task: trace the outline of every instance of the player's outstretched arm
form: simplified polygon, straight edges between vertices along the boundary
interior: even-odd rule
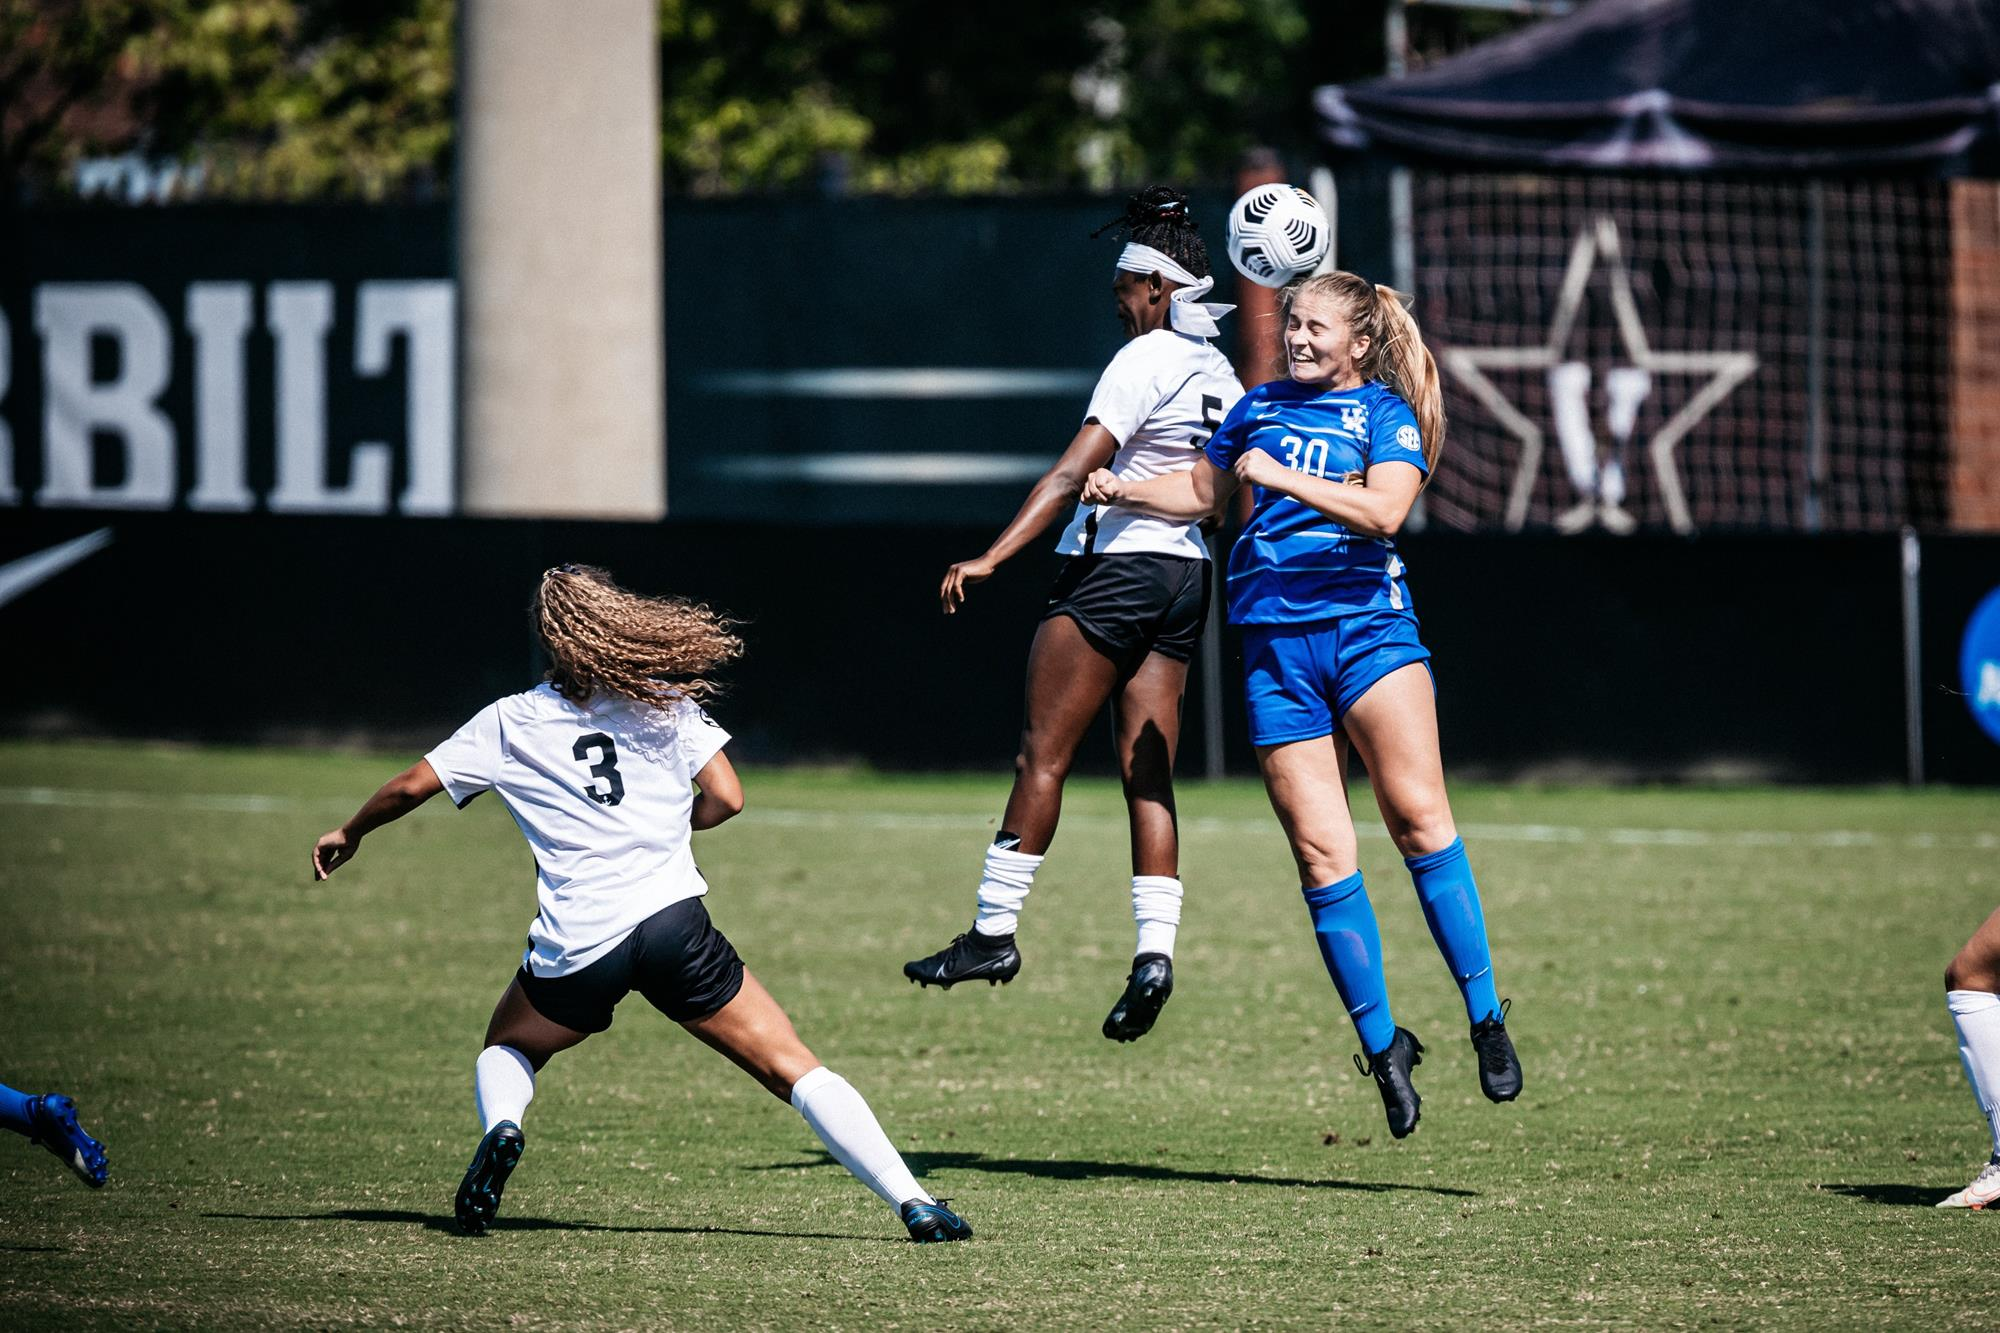
[[[1086,423],[1051,469],[1038,481],[1012,521],[979,558],[956,563],[948,569],[939,591],[943,613],[950,615],[964,602],[967,588],[990,577],[1000,565],[1034,540],[1076,503],[1087,477],[1110,461],[1119,447],[1116,438],[1100,424]]]
[[[740,780],[725,754],[718,751],[695,776],[694,781],[698,789],[691,811],[690,826],[696,831],[712,828],[740,813],[744,807],[744,794]]]
[[[1201,458],[1189,469],[1140,481],[1122,479],[1104,468],[1092,473],[1086,482],[1081,499],[1090,504],[1113,504],[1162,519],[1184,522],[1204,520],[1217,514],[1236,488],[1238,478]]]
[[[320,836],[311,852],[315,880],[326,880],[335,869],[353,859],[364,835],[410,812],[443,790],[443,784],[426,758],[391,779],[375,792],[343,826]]]
[[[1410,463],[1390,462],[1370,466],[1364,478],[1318,477],[1292,470],[1263,450],[1248,450],[1237,459],[1234,471],[1239,481],[1287,494],[1358,535],[1391,539],[1398,533],[1421,488],[1424,474]]]

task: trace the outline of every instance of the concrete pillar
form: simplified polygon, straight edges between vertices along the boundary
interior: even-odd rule
[[[460,140],[458,178],[458,266],[462,320],[462,508],[473,515],[656,519],[666,512],[659,90],[654,0],[593,0],[581,5],[542,0],[473,0],[460,8]]]
[[[1955,531],[2000,532],[2000,182],[1958,179],[1951,183],[1951,401],[1950,526]]]

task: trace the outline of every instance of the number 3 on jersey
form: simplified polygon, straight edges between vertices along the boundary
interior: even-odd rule
[[[589,771],[595,781],[584,791],[593,801],[608,806],[617,806],[626,792],[617,765],[617,753],[612,738],[600,731],[580,736],[573,748],[573,755],[578,761],[589,763]],[[592,750],[597,751],[599,756],[596,762],[592,762]]]

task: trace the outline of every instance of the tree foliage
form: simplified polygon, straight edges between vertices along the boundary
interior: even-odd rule
[[[54,189],[78,159],[100,152],[137,152],[163,161],[199,162],[209,194],[270,199],[353,196],[371,198],[407,192],[447,173],[452,138],[454,3],[439,0],[0,0],[0,170],[11,189]]]
[[[1245,148],[1268,143],[1300,157],[1311,151],[1310,89],[1323,82],[1365,77],[1381,68],[1383,0],[1333,5],[1297,0],[1088,0],[1080,5],[984,0],[939,7],[907,0],[658,0],[662,161],[669,190],[706,195],[807,188],[900,193],[1123,187],[1146,179],[1227,180]],[[405,196],[448,186],[453,133],[455,0],[0,0],[0,187],[55,190],[80,156],[119,151],[200,166],[205,195],[265,199]]]

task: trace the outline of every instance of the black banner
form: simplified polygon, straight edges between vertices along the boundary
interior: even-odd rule
[[[28,512],[0,527],[0,610],[9,644],[0,731],[254,741],[366,738],[413,748],[433,742],[489,700],[538,678],[525,607],[540,570],[567,559],[604,563],[634,587],[698,597],[744,620],[749,651],[718,714],[755,761],[862,760],[888,767],[1008,770],[1017,745],[1024,660],[1057,559],[1039,548],[1015,559],[953,618],[939,615],[935,592],[946,565],[984,548],[985,528],[857,528],[828,543],[824,530],[730,523],[628,524]],[[1462,777],[1898,781],[1906,774],[1900,563],[1897,539],[1426,537],[1403,543],[1424,638],[1433,651],[1447,769]],[[2000,580],[2000,541],[1927,542],[1925,689],[1929,778],[1965,782],[2000,782],[2000,746],[1980,732],[1958,691],[1957,641],[1971,603]],[[1237,638],[1225,631],[1223,701],[1227,767],[1249,773]],[[1179,768],[1203,771],[1198,658]],[[1108,731],[1086,742],[1081,768],[1110,771]]]

